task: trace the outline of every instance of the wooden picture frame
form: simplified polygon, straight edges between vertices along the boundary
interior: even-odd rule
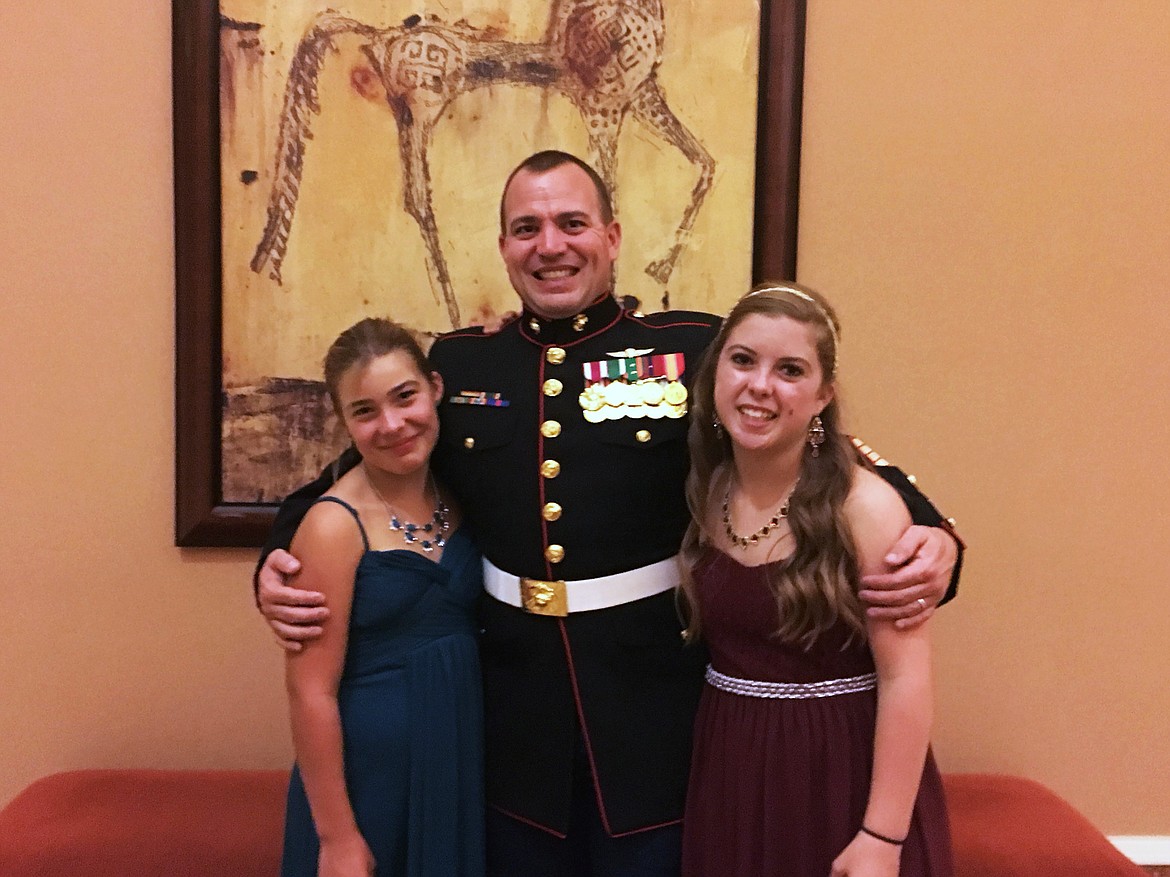
[[[275,514],[275,505],[223,502],[221,489],[222,357],[222,247],[219,79],[220,61],[220,14],[218,0],[172,0],[173,60],[176,317],[175,429],[176,433],[175,494],[175,545],[186,547],[259,547],[263,542]],[[753,280],[795,278],[802,80],[806,0],[762,0],[752,271]]]

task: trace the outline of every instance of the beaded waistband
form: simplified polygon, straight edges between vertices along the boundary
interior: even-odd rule
[[[826,697],[862,692],[876,688],[876,672],[853,677],[827,680],[813,683],[786,683],[751,680],[724,675],[708,665],[706,672],[706,682],[718,690],[740,695],[763,698],[806,699]]]

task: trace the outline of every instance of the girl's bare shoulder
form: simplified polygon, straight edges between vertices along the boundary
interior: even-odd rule
[[[350,510],[336,502],[317,501],[308,509],[295,534],[293,553],[299,558],[297,551],[314,551],[319,548],[335,551],[349,547],[352,542],[360,552],[362,545],[361,532]],[[356,506],[354,499],[343,491],[338,491],[336,485],[321,497],[333,497],[341,500],[352,509]]]
[[[905,512],[905,505],[896,490],[879,475],[865,468],[858,466],[854,468],[851,488],[845,503],[845,511],[851,518],[855,515],[863,516],[896,514],[900,510]]]
[[[858,466],[854,472],[852,485],[845,504],[845,511],[859,554],[859,560],[863,568],[871,567],[883,557],[911,524],[909,512],[897,491],[878,475]]]

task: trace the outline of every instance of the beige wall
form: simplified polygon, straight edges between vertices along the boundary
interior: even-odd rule
[[[173,291],[169,2],[52,0],[0,6],[0,83],[0,400],[0,694],[0,803],[37,777],[60,769],[95,766],[277,766],[288,758],[279,658],[250,607],[249,552],[180,550],[173,547]]]
[[[1167,314],[1153,298],[1170,285],[1170,160],[1170,8],[1160,1],[939,4],[810,0],[800,277],[835,297],[846,321],[846,373],[855,425],[867,439],[918,475],[972,543],[962,598],[939,619],[939,753],[946,769],[1009,771],[1035,777],[1065,795],[1109,833],[1170,833],[1170,742],[1162,718],[1170,709],[1163,609],[1164,549],[1156,529],[1170,503]],[[179,550],[171,547],[173,298],[169,3],[49,1],[0,11],[6,49],[0,56],[0,421],[1,446],[0,607],[0,804],[40,774],[84,766],[277,766],[289,758],[278,656],[249,606],[250,552]]]
[[[844,313],[846,394],[858,433],[910,471],[959,525],[971,548],[959,601],[941,613],[936,626],[938,697],[936,748],[945,769],[1013,772],[1039,779],[1066,796],[1108,833],[1170,834],[1170,640],[1165,622],[1167,571],[1164,525],[1170,505],[1170,313],[1163,301],[1170,284],[1170,5],[1158,0],[1100,3],[1085,0],[859,3],[848,0],[809,0],[798,277],[830,294]]]

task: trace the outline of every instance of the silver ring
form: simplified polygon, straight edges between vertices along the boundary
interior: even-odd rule
[[[927,608],[927,604],[924,598],[918,598],[916,602],[919,604],[921,610],[925,610]]]

